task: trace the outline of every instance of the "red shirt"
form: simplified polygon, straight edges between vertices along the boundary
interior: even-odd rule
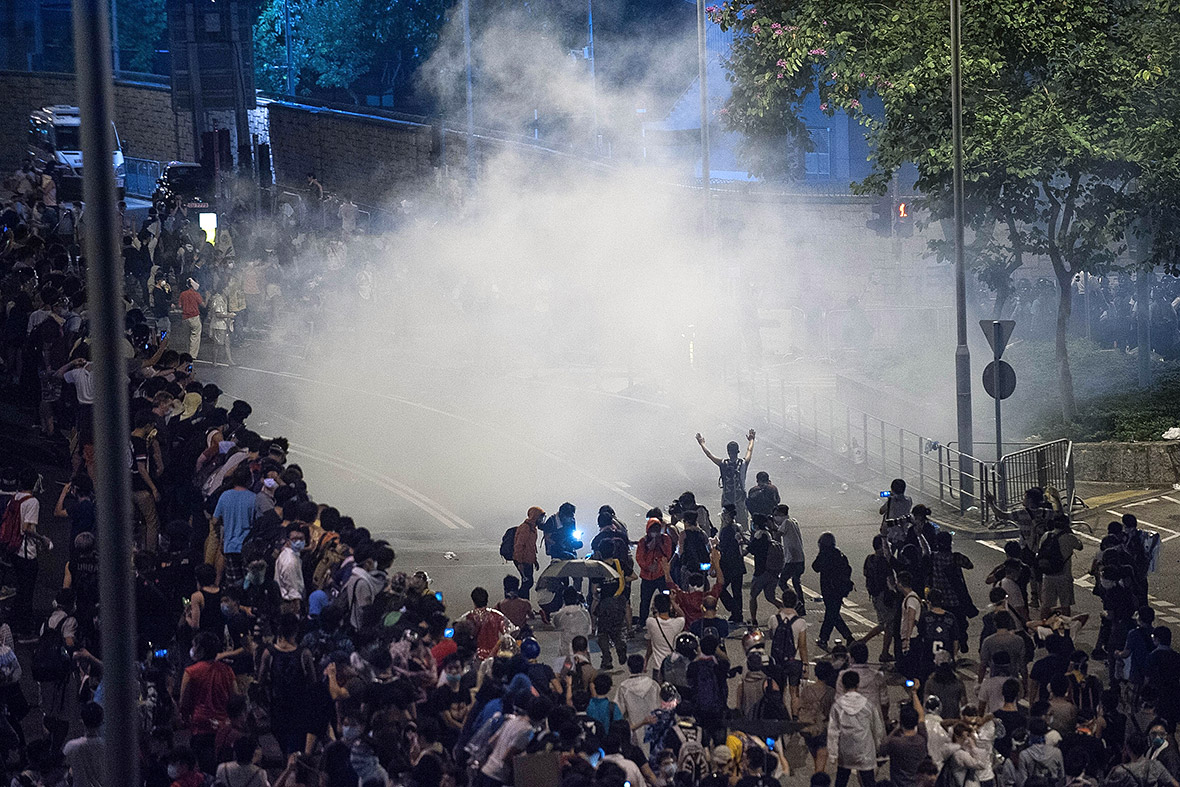
[[[235,684],[235,678],[232,668],[224,662],[216,661],[200,661],[185,669],[185,675],[188,679],[188,690],[184,706],[180,709],[182,714],[188,717],[191,734],[198,734],[216,732],[221,725],[229,723],[227,705]]]
[[[483,608],[470,611],[463,618],[476,626],[477,658],[484,659],[496,652],[501,635],[507,631],[509,624],[508,619],[501,613],[494,609]]]
[[[443,668],[443,661],[450,655],[458,651],[458,647],[452,638],[445,638],[431,648],[431,653],[437,666],[438,671],[441,672]]]
[[[638,542],[636,550],[636,560],[640,568],[640,578],[644,580],[656,580],[664,575],[661,560],[671,560],[674,550],[674,545],[670,536],[662,533],[656,538],[646,536]]]
[[[194,317],[199,316],[199,310],[205,305],[202,297],[196,290],[190,289],[182,291],[178,299],[181,311],[182,319],[188,319]]]
[[[714,584],[711,590],[706,593],[702,590],[688,591],[682,590],[673,582],[669,581],[669,590],[674,601],[683,612],[685,621],[684,630],[687,631],[695,621],[703,618],[703,601],[706,596],[711,596],[715,599],[719,597],[723,587],[719,582]]]

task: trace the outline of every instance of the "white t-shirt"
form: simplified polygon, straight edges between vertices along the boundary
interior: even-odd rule
[[[808,628],[807,620],[802,615],[796,615],[790,623],[792,631],[792,636],[797,646],[800,635],[804,634]],[[772,616],[769,622],[769,640],[773,642],[775,632],[780,624],[780,620],[786,622],[786,617],[779,612]],[[801,658],[801,655],[797,653],[796,658]]]
[[[919,634],[918,625],[921,615],[921,602],[917,594],[911,591],[903,601],[900,620],[904,623],[905,617],[905,609],[913,609],[913,628],[910,634],[911,639]]]
[[[88,364],[68,371],[62,376],[65,381],[75,386],[76,397],[79,404],[92,405],[94,401],[93,378]]]
[[[20,521],[23,532],[25,523],[32,522],[35,526],[39,521],[39,512],[40,508],[39,501],[35,495],[29,495],[20,501]],[[22,542],[16,556],[26,559],[35,559],[38,554],[38,541],[27,536],[22,536]]]
[[[523,750],[532,736],[532,725],[527,715],[514,715],[505,720],[495,735],[496,740],[491,753],[481,770],[484,775],[504,783],[510,776],[510,764],[507,760],[508,754],[514,749]]]
[[[652,651],[648,665],[648,669],[655,669],[661,666],[665,658],[672,653],[676,637],[685,630],[685,620],[681,617],[672,618],[664,620],[654,616],[648,618],[645,625],[646,637],[651,644]]]
[[[47,629],[58,628],[64,640],[65,639],[73,639],[76,643],[77,639],[78,624],[76,619],[63,610],[57,608],[49,617],[47,621],[43,626],[41,631],[42,635]]]

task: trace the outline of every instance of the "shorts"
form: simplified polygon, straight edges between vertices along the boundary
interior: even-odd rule
[[[768,600],[774,601],[774,594],[778,581],[778,572],[772,571],[768,571],[753,576],[750,583],[750,597],[752,601],[760,595],[765,595]]]
[[[820,749],[827,749],[827,732],[826,731],[813,735],[804,734],[803,738],[806,746],[811,756],[815,757]]]
[[[801,660],[797,659],[788,660],[783,667],[783,675],[790,686],[800,686],[803,672],[803,664]]]
[[[1043,576],[1041,597],[1040,599],[1042,607],[1053,607],[1073,605],[1075,603],[1073,578],[1068,572],[1063,574],[1051,575],[1047,574]]]
[[[878,621],[884,629],[889,630],[893,627],[899,610],[896,603],[887,603],[886,598],[887,594],[883,592],[872,596],[872,602]]]
[[[53,372],[47,369],[40,369],[38,373],[40,384],[41,402],[56,402],[61,399],[62,389],[62,379],[57,377]]]

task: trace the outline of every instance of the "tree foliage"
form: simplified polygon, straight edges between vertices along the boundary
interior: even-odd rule
[[[1150,261],[1175,265],[1176,216],[1180,216],[1180,143],[1173,118],[1180,107],[1180,33],[1178,0],[993,0],[986,4],[965,2],[962,23],[965,201],[970,225],[994,277],[1016,269],[1026,255],[1044,255],[1052,262],[1060,293],[1056,350],[1064,420],[1071,421],[1076,413],[1065,333],[1069,318],[1072,279],[1078,272],[1102,272],[1121,260],[1129,227],[1151,225]],[[903,162],[914,162],[918,175],[915,185],[932,220],[951,216],[950,20],[945,0],[864,3],[859,0],[735,0],[710,10],[717,21],[739,33],[728,66],[735,89],[725,115],[730,126],[748,134],[799,133],[802,98],[816,92],[826,113],[845,110],[867,127],[872,151],[873,174],[853,187],[863,192],[882,192]],[[872,117],[863,110],[867,95],[879,96],[885,117]]]
[[[379,68],[382,83],[395,87],[407,87],[417,67],[426,61],[437,43],[451,0],[271,0],[263,9],[254,28],[255,57],[258,83],[264,90],[282,93],[286,88],[286,63],[285,14],[290,14],[291,52],[297,95],[307,95],[317,88],[346,90],[357,100],[354,89],[358,80]]]
[[[114,0],[117,4],[117,27],[121,70],[141,72],[152,72],[155,64],[156,48],[166,44],[167,15],[164,0]]]

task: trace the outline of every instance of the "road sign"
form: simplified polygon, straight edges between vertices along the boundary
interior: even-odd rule
[[[983,383],[985,390],[991,398],[1005,399],[1011,396],[1016,386],[1016,376],[1013,367],[1003,360],[989,362],[983,373]],[[995,380],[995,371],[998,365],[999,375],[998,396]]]
[[[989,344],[992,348],[996,358],[1000,357],[1003,353],[1013,332],[1015,324],[1015,320],[980,320],[979,324]],[[998,322],[1000,325],[1000,345],[997,349],[995,343],[993,322]]]

